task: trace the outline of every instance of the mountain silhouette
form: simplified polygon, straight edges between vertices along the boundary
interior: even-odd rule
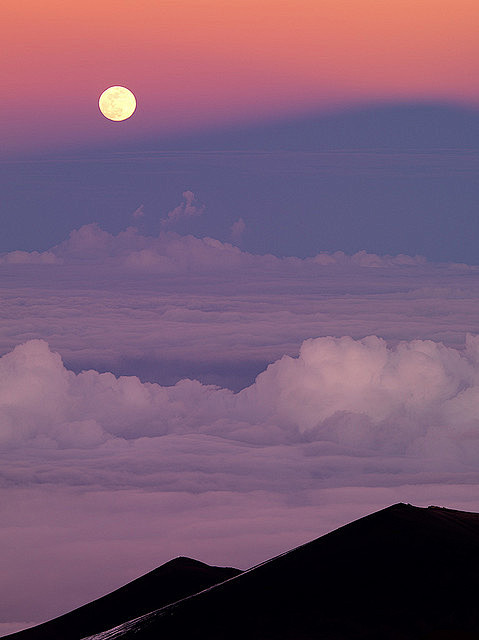
[[[183,598],[240,573],[237,569],[210,566],[199,561],[184,557],[178,557],[107,595],[52,620],[23,631],[17,632],[4,637],[10,640],[78,640],[85,636],[100,632]]]
[[[177,559],[155,571],[161,573],[160,589],[132,587],[155,573],[149,574],[114,593],[53,621],[6,637],[21,640],[79,638],[77,624],[84,625],[81,611],[90,611],[106,618],[101,602],[123,591],[123,600],[112,601],[111,620],[120,614],[113,607],[132,610],[128,599],[132,593],[137,600],[137,609],[151,607],[151,612],[89,637],[83,640],[186,640],[192,638],[203,640],[406,640],[470,640],[479,638],[479,515],[438,507],[421,508],[400,503],[355,521],[332,532],[243,572],[232,569],[219,569],[186,559]],[[211,585],[217,578],[224,581],[211,586],[199,586],[198,592],[175,600],[182,588],[191,594],[196,571],[205,572]]]
[[[154,639],[185,640],[192,637],[207,640],[366,640],[465,640],[479,637],[479,515],[437,507],[421,508],[403,504],[397,504],[363,518],[253,568],[223,583],[89,639],[94,640],[150,640]]]

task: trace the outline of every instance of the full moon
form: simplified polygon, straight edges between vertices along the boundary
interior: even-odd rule
[[[121,121],[130,117],[134,112],[136,108],[136,100],[134,94],[128,89],[122,86],[113,86],[108,88],[100,95],[99,102],[99,108],[102,114],[108,119],[114,121]]]

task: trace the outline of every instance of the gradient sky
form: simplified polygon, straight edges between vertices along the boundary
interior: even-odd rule
[[[479,409],[479,7],[476,0],[221,0],[39,2],[20,0],[1,8],[0,195],[0,548],[0,635],[66,612],[179,555],[245,568],[398,500],[478,511]],[[96,104],[102,90],[123,83],[137,94],[138,111],[124,123],[108,122]]]
[[[139,105],[137,115],[120,129],[127,140],[143,134],[179,132],[200,126],[253,120],[373,101],[439,100],[477,106],[479,102],[477,75],[479,65],[478,10],[475,0],[301,0],[229,0],[169,0],[162,2],[143,0],[133,5],[126,0],[68,3],[57,0],[20,0],[2,7],[2,98],[3,148],[13,151],[66,146],[87,142],[108,141],[119,134],[119,128],[98,118],[96,100],[101,91],[113,84],[125,84],[138,96]]]
[[[177,230],[229,240],[232,224],[243,218],[242,247],[252,252],[305,256],[325,251],[421,254],[432,260],[478,263],[479,143],[479,12],[476,0],[399,0],[249,1],[192,0],[159,2],[38,2],[23,0],[2,8],[4,55],[0,61],[2,79],[0,173],[2,228],[0,251],[46,249],[62,241],[72,229],[95,221],[114,234],[132,224],[132,213],[143,205],[142,232],[156,234],[159,220],[177,206],[183,192],[192,191],[205,208],[205,215],[176,226]],[[99,93],[112,84],[125,84],[138,98],[137,112],[125,122],[109,122],[98,112]]]

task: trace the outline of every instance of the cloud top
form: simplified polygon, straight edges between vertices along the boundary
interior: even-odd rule
[[[7,264],[11,265],[16,264],[35,264],[42,265],[61,264],[62,260],[52,251],[39,252],[35,251],[30,252],[15,250],[17,251],[10,252],[0,256],[0,264]]]
[[[464,352],[430,341],[413,340],[391,348],[380,338],[370,336],[361,340],[328,337],[305,340],[297,358],[285,356],[270,365],[251,386],[238,393],[190,380],[183,380],[170,387],[141,382],[137,377],[119,377],[90,370],[76,374],[66,369],[59,355],[51,350],[44,340],[34,340],[18,346],[0,359],[1,440],[5,446],[15,446],[95,448],[114,438],[125,441],[159,437],[169,434],[209,434],[236,441],[272,444],[281,442],[326,441],[361,450],[373,449],[391,454],[477,461],[479,454],[479,336],[469,336]]]
[[[71,232],[68,239],[45,252],[14,251],[0,256],[0,264],[78,264],[92,262],[138,270],[174,272],[182,273],[191,269],[206,271],[219,268],[230,269],[254,266],[258,268],[317,269],[328,266],[378,268],[401,267],[421,267],[428,264],[423,256],[389,255],[381,256],[363,251],[350,256],[340,251],[332,253],[320,252],[315,256],[303,259],[292,257],[279,258],[269,254],[257,255],[242,251],[229,243],[208,237],[199,238],[191,235],[181,235],[165,229],[180,219],[202,215],[205,205],[200,205],[192,192],[186,191],[183,195],[185,200],[162,220],[163,231],[157,236],[142,236],[134,226],[113,235],[103,230],[94,222]],[[246,227],[244,220],[240,218],[231,226],[232,241],[239,242]],[[136,218],[141,218],[144,212],[142,204],[133,214]],[[472,269],[464,265],[453,265],[457,269]]]
[[[169,212],[166,218],[163,218],[161,222],[163,226],[169,226],[182,219],[200,216],[204,213],[205,205],[199,203],[195,195],[192,191],[188,190],[182,193],[183,201],[179,205]]]
[[[251,566],[374,510],[401,501],[477,510],[477,474],[479,455],[479,336],[469,336],[464,351],[426,340],[410,340],[391,347],[375,335],[357,341],[348,336],[306,339],[297,357],[283,356],[272,363],[257,377],[256,382],[239,393],[186,379],[170,387],[141,382],[138,378],[88,370],[74,373],[44,340],[28,340],[0,358],[0,496],[2,500],[0,539],[6,554],[2,597],[5,613],[12,620],[45,620],[95,598],[178,554],[189,555],[211,563]],[[42,578],[42,589],[30,584],[32,570]]]

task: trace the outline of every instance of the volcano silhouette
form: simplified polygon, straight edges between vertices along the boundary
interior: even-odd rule
[[[186,640],[190,638],[213,640],[461,640],[479,639],[479,515],[437,507],[421,508],[403,504],[397,504],[358,520],[242,573],[237,573],[220,583],[165,606],[161,603],[149,613],[103,632],[89,636],[88,640]],[[61,637],[50,635],[33,635],[39,628],[53,622],[9,636],[9,640],[32,640]],[[62,637],[66,640],[79,637],[65,631]]]
[[[238,569],[209,566],[199,561],[184,557],[178,557],[107,595],[52,620],[23,631],[17,632],[3,637],[12,640],[79,640],[84,637],[107,629],[181,599],[241,573]]]

